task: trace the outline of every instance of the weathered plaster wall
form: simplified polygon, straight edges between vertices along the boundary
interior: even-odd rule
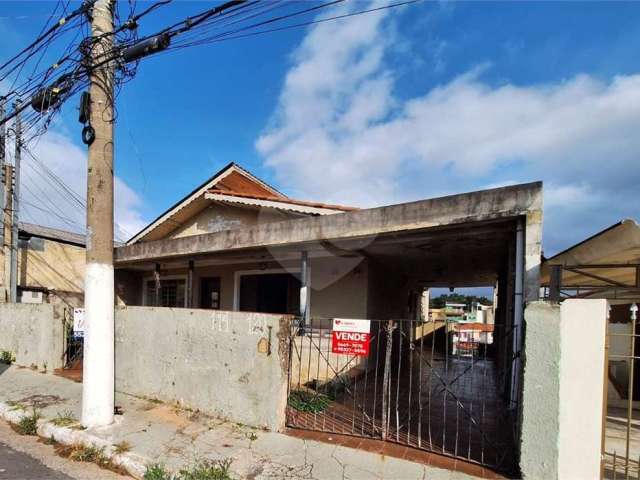
[[[46,371],[50,373],[56,368],[62,367],[63,361],[63,323],[61,318],[54,318],[54,306],[49,304],[16,304],[6,303],[0,305],[0,350],[6,350],[12,352],[15,356],[17,365],[28,367],[36,367],[41,371]]]
[[[85,265],[85,249],[81,247],[43,239],[33,238],[29,243],[29,248],[21,248],[18,259],[19,285],[25,287],[42,287],[52,290],[67,292],[83,293]]]
[[[521,459],[520,466],[524,477],[528,479],[550,479],[557,478],[558,458],[557,436],[559,431],[560,332],[560,306],[537,302],[528,306],[525,311],[526,332],[522,418],[521,445]]]
[[[236,312],[145,307],[117,307],[116,315],[116,390],[176,403],[240,423],[275,430],[283,428],[287,377],[289,320],[284,316]]]
[[[193,235],[212,233],[237,228],[256,225],[262,223],[267,223],[286,220],[301,217],[301,215],[287,213],[270,209],[261,209],[249,207],[236,207],[213,203],[187,221],[171,233],[167,238],[180,238]]]
[[[524,479],[574,479],[599,478],[603,399],[605,329],[607,306],[606,300],[566,300],[561,306],[540,302],[531,303],[525,311],[526,333],[521,448],[521,469]]]
[[[389,206],[362,210],[340,214],[306,218],[295,220],[260,224],[250,227],[188,237],[137,243],[115,249],[114,255],[116,264],[143,262],[149,259],[157,259],[187,257],[201,253],[225,252],[242,249],[270,246],[284,246],[297,243],[314,242],[330,239],[336,240],[435,227],[527,215],[526,266],[527,275],[530,280],[527,286],[527,300],[537,298],[536,285],[539,281],[538,276],[540,258],[535,258],[535,252],[539,251],[542,215],[542,183],[532,183]]]
[[[605,367],[604,356],[608,304],[606,300],[582,300],[570,299],[563,302],[561,306],[561,320],[560,325],[562,338],[560,372],[560,431],[558,440],[559,448],[559,464],[558,477],[562,479],[573,479],[598,478],[600,471],[600,458],[601,450],[604,376]]]

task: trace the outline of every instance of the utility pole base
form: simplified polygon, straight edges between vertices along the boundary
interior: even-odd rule
[[[86,311],[85,323],[86,327],[84,342],[82,423],[86,428],[110,425],[114,421],[114,397],[115,393],[114,370],[114,271],[113,266],[108,264],[91,263],[86,266],[85,283],[85,305],[92,305]]]

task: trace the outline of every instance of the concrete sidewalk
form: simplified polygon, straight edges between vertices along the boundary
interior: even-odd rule
[[[23,368],[0,365],[0,417],[14,421],[35,406],[42,415],[37,433],[48,438],[52,436],[61,443],[93,443],[113,455],[114,463],[121,465],[134,477],[141,478],[147,465],[161,463],[172,472],[203,459],[232,459],[231,470],[235,477],[245,479],[375,479],[473,479],[468,475],[345,447],[293,437],[278,433],[266,432],[224,421],[155,401],[120,394],[116,395],[116,404],[122,408],[122,415],[117,415],[115,424],[109,427],[85,430],[55,426],[49,421],[59,416],[80,417],[81,384],[58,377],[39,373]],[[131,445],[131,451],[116,456],[112,446],[124,441]]]

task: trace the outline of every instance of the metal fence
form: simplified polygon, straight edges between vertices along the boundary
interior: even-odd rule
[[[371,320],[367,355],[347,355],[333,352],[332,343],[332,319],[313,318],[310,325],[301,330],[299,320],[293,323],[291,334],[287,425],[291,427],[384,440],[492,467],[503,472],[514,473],[516,466],[516,453],[514,437],[518,401],[507,401],[513,371],[515,355],[511,352],[513,331],[494,324],[472,328],[458,322],[409,320]]]
[[[607,327],[606,352],[606,370],[604,395],[605,403],[603,426],[602,472],[603,478],[618,479],[640,479],[640,363],[640,348],[637,318],[638,307],[634,302],[628,309],[623,319],[610,317]]]

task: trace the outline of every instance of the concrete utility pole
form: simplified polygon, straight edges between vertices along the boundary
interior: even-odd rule
[[[0,182],[0,210],[3,216],[6,205],[4,196],[5,192],[5,183],[4,172],[6,144],[6,124],[3,122],[0,126],[0,176],[2,176],[2,180]],[[4,118],[5,114],[5,101],[3,97],[0,101],[0,118]],[[0,228],[0,245],[4,245],[4,216],[2,217],[3,224]]]
[[[20,173],[21,155],[22,129],[20,114],[15,117],[14,129],[15,137],[14,179],[12,207],[12,221],[10,271],[10,303],[17,303],[18,271],[18,242],[19,220]],[[17,102],[14,109],[18,110],[21,105]]]
[[[6,259],[5,236],[5,230],[9,223],[7,217],[7,203],[5,200],[5,193],[7,190],[5,186],[8,177],[5,176],[6,148],[6,123],[0,124],[0,176],[1,178],[0,185],[0,255],[2,259],[0,262],[0,281],[3,285],[0,289],[0,302],[7,302],[8,285],[6,273]],[[5,114],[5,100],[3,97],[0,101],[0,118],[4,118]]]
[[[90,125],[95,129],[95,140],[89,146],[87,188],[87,226],[85,292],[85,320],[87,325],[84,342],[82,423],[85,427],[104,426],[112,423],[114,416],[114,280],[113,257],[113,89],[114,62],[108,62],[90,71]],[[91,64],[99,64],[103,55],[112,50],[113,42],[113,0],[96,0],[93,6],[92,36],[95,40],[92,52]]]

